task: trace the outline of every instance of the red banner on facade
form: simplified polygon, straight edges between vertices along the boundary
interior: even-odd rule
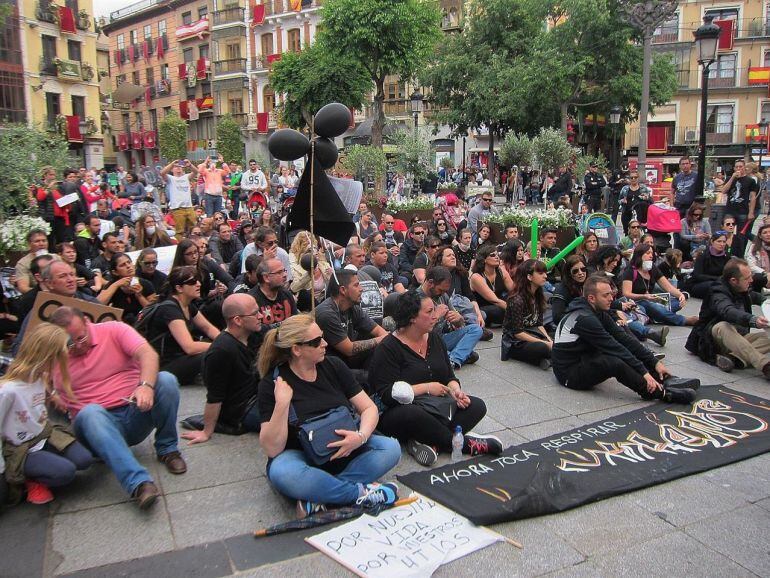
[[[76,31],[74,14],[71,8],[66,6],[59,6],[59,19],[60,31],[65,33],[76,34]]]
[[[261,3],[259,4],[254,4],[253,9],[252,26],[257,26],[263,24],[265,17],[265,5]]]
[[[145,61],[149,60],[150,56],[151,46],[151,40],[149,40],[145,39],[142,44],[142,51],[143,57]]]
[[[259,133],[268,133],[269,117],[269,113],[265,112],[257,113],[257,127]]]
[[[187,101],[182,100],[184,101],[180,101],[179,106],[180,114],[180,118],[184,119],[188,119],[189,117],[188,109],[188,105]]]
[[[187,78],[187,67],[186,63],[183,63],[178,65],[178,71],[179,79],[182,80],[186,80]]]
[[[199,80],[204,80],[207,75],[207,68],[208,58],[199,58],[197,62],[196,73],[196,78]]]
[[[132,149],[139,150],[143,148],[143,134],[140,130],[139,132],[135,132],[131,133]]]
[[[734,38],[735,21],[731,19],[726,20],[714,20],[713,23],[718,26],[721,30],[718,47],[719,50],[733,50]]]
[[[156,149],[156,135],[155,131],[146,131],[144,134],[144,149]]]
[[[157,55],[158,59],[160,59],[164,57],[165,53],[163,37],[159,37],[157,41]]]
[[[82,143],[84,140],[80,130],[80,117],[76,115],[66,116],[66,120],[67,140],[70,142]]]
[[[122,151],[128,150],[129,146],[128,145],[128,135],[124,134],[118,134],[117,138],[118,148],[121,152]]]
[[[152,97],[151,89],[152,88],[148,87],[145,90],[145,103],[149,106],[151,105]]]
[[[279,53],[275,53],[277,54],[271,54],[267,56],[267,60],[268,66],[272,66],[273,63],[280,60],[283,54]]]

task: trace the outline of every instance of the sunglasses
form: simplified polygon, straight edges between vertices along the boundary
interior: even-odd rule
[[[482,198],[482,201],[485,202],[492,202],[492,199],[490,198]]]
[[[632,229],[638,229],[641,227],[638,225],[633,225],[628,228]]]
[[[307,341],[297,343],[299,344],[297,345],[307,346],[315,348],[319,347],[323,338],[323,336],[319,336],[315,338]]]
[[[586,267],[577,267],[572,269],[571,269],[570,273],[573,275],[578,274],[576,273],[584,272],[587,270]]]
[[[429,245],[429,248],[432,249],[436,249],[440,247],[440,245],[438,244],[432,244],[434,245]]]
[[[144,261],[143,264],[145,266],[153,266],[153,267],[158,265],[158,261]]]
[[[181,285],[193,286],[201,282],[200,281],[199,279],[195,277],[192,278],[188,279],[179,283]]]
[[[726,227],[730,227],[735,226],[735,223],[731,223],[733,222],[729,223],[724,223],[722,224]]]
[[[414,234],[413,235],[417,236],[421,236],[424,235],[424,231],[416,231],[412,233]]]
[[[727,235],[727,231],[721,230],[717,231],[716,230],[715,234],[721,236],[725,236]]]
[[[497,258],[499,257],[498,253],[492,253],[488,255],[487,258]]]

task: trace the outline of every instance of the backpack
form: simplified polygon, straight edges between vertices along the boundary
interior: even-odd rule
[[[165,338],[171,335],[170,331],[166,327],[166,330],[151,338],[149,334],[154,320],[157,316],[157,314],[161,307],[167,304],[177,307],[176,302],[166,300],[151,304],[143,308],[138,314],[134,323],[134,329],[141,334],[156,351],[162,357],[165,344]]]

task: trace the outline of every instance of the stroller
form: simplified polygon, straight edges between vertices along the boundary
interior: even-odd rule
[[[601,246],[617,246],[619,243],[617,228],[612,221],[611,217],[603,213],[592,213],[584,216],[580,225],[580,231],[583,235],[592,231],[596,235]]]

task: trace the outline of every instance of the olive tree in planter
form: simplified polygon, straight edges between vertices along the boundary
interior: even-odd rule
[[[158,125],[158,143],[161,157],[165,158],[167,162],[185,158],[187,154],[187,123],[182,119],[172,110]]]
[[[372,146],[354,145],[345,150],[344,155],[340,158],[340,163],[343,168],[357,179],[362,181],[367,193],[370,192],[369,185],[370,181],[374,183],[374,189],[370,191],[376,193],[382,192],[377,190],[377,184],[386,173],[387,165],[387,158],[382,148]]]
[[[217,150],[223,157],[225,162],[243,165],[244,149],[244,145],[241,134],[241,128],[231,115],[225,114],[219,120],[217,124]]]

